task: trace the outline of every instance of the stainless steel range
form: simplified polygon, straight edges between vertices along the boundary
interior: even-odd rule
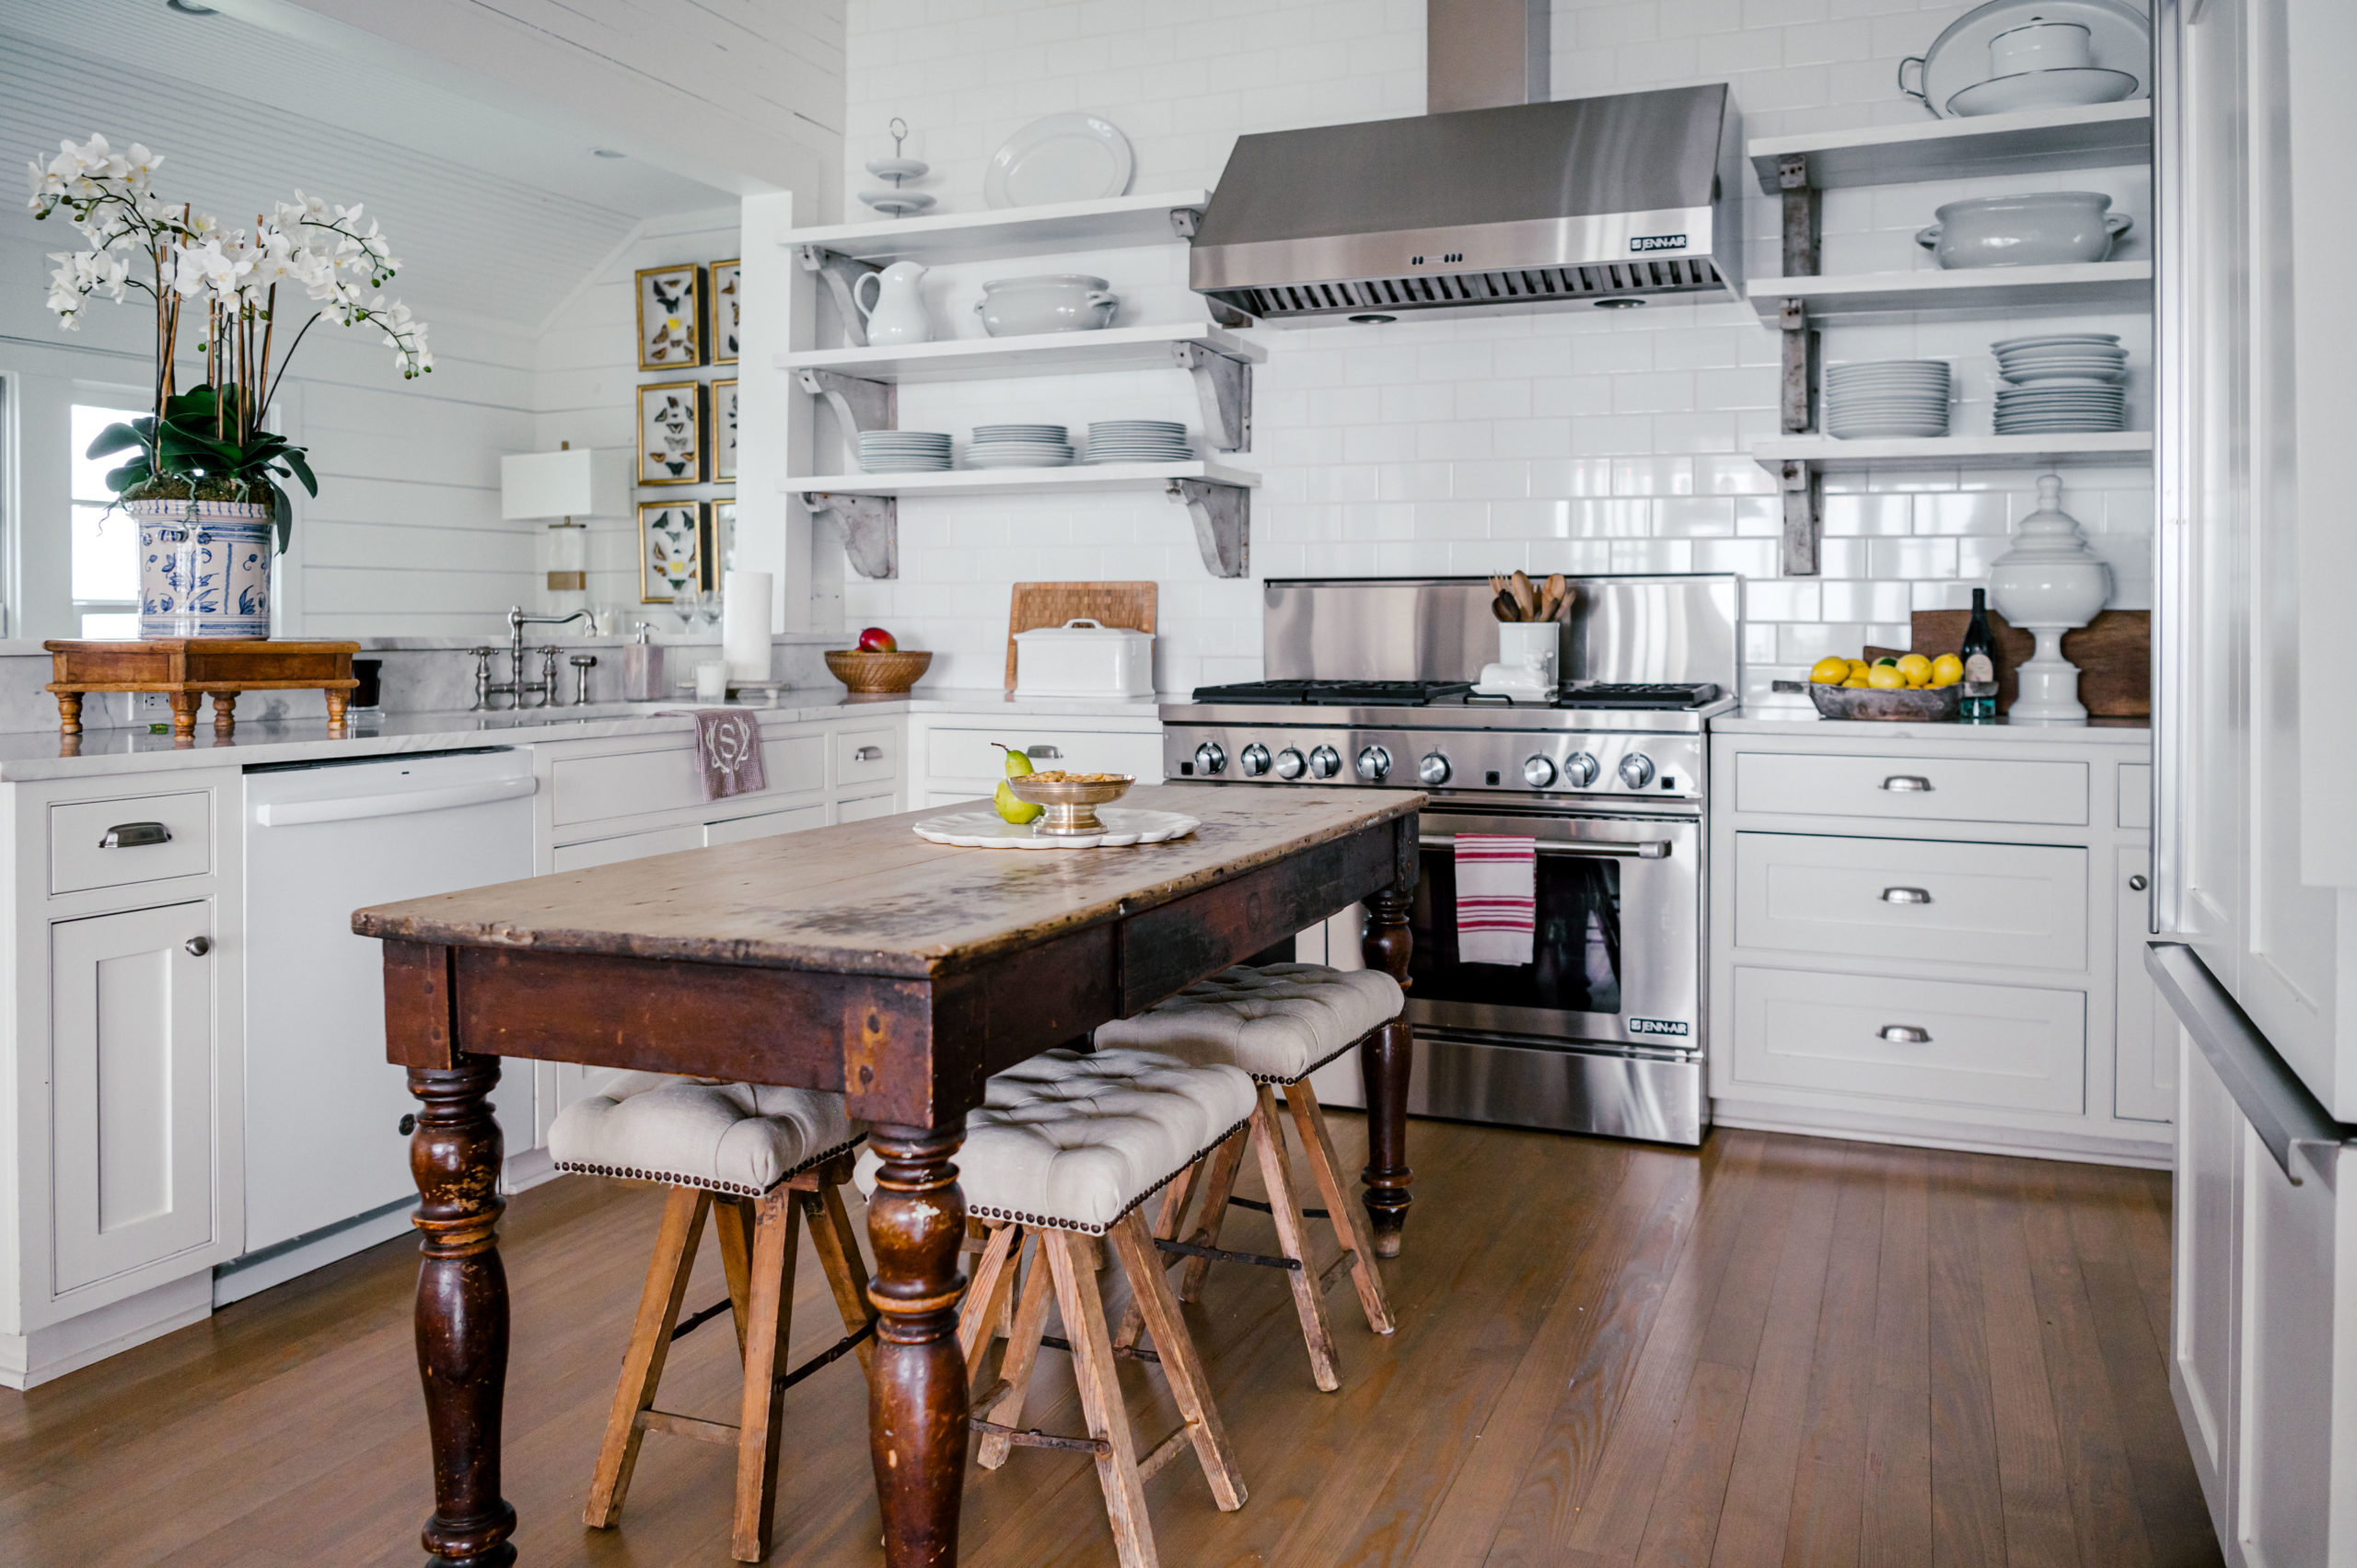
[[[1575,578],[1576,607],[1565,633],[1565,689],[1548,703],[1483,698],[1472,679],[1498,653],[1489,586],[1481,579],[1272,581],[1265,585],[1264,681],[1197,689],[1190,702],[1163,706],[1166,776],[1260,788],[1403,787],[1427,791],[1408,1006],[1418,1045],[1410,1107],[1416,1114],[1696,1144],[1708,1125],[1703,978],[1708,718],[1733,707],[1739,679],[1740,584],[1733,575]],[[1535,960],[1521,966],[1459,961],[1454,847],[1459,833],[1530,836],[1537,846]],[[1306,956],[1340,964],[1356,963],[1355,910],[1300,940]],[[1321,1098],[1355,1104],[1357,1074],[1329,1068],[1317,1080]]]

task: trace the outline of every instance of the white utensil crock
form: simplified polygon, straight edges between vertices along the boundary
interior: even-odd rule
[[[917,262],[903,260],[877,273],[863,274],[853,285],[852,297],[863,319],[869,346],[882,347],[914,344],[934,341],[933,326],[919,296],[918,285],[929,269]],[[876,284],[875,297],[871,302],[862,291],[871,283]]]
[[[1555,621],[1499,622],[1500,662],[1485,667],[1476,689],[1483,693],[1517,695],[1551,692],[1559,683],[1562,626]]]

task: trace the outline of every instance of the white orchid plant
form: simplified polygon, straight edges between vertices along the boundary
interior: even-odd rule
[[[153,415],[108,427],[87,455],[133,454],[106,477],[120,500],[161,496],[267,503],[273,506],[279,549],[285,549],[292,509],[277,481],[290,477],[318,494],[304,450],[259,427],[304,336],[322,319],[380,330],[404,379],[432,371],[424,328],[404,304],[380,292],[399,269],[377,225],[357,204],[346,208],[297,193],[248,230],[224,231],[213,218],[156,196],[152,178],[163,159],[136,143],[119,153],[99,134],[83,145],[66,141],[49,163],[30,162],[30,211],[38,221],[62,210],[89,249],[54,254],[48,304],[65,330],[77,330],[82,308],[92,297],[126,301],[134,291],[153,300],[157,320]],[[183,391],[176,380],[182,308],[192,303],[202,311],[204,381]],[[291,308],[311,311],[273,360],[282,288]]]

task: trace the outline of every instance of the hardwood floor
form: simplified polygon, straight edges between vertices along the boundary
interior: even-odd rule
[[[1164,1563],[1355,1568],[1990,1564],[2180,1568],[2220,1562],[2165,1384],[2169,1182],[2160,1174],[1721,1131],[1701,1153],[1419,1121],[1415,1213],[1405,1258],[1385,1266],[1399,1331],[1378,1341],[1352,1309],[1335,1313],[1344,1389],[1315,1392],[1285,1283],[1269,1270],[1221,1268],[1190,1318],[1251,1495],[1240,1513],[1218,1514],[1194,1465],[1172,1464],[1146,1488]],[[270,1568],[415,1562],[431,1493],[409,1327],[414,1251],[400,1241],[227,1308],[205,1323],[0,1404],[0,1556],[25,1568]],[[727,1563],[732,1455],[701,1444],[649,1440],[619,1530],[589,1532],[579,1522],[607,1403],[662,1202],[656,1191],[571,1178],[519,1196],[503,1233],[517,1327],[506,1407],[506,1493],[519,1509],[525,1564],[645,1568]],[[848,1359],[790,1390],[774,1563],[819,1568],[880,1563],[857,1364]],[[974,1471],[966,1494],[962,1560],[979,1565],[1111,1564],[1113,1555],[1091,1462],[1083,1455],[1023,1449],[998,1473]],[[731,1419],[737,1375],[725,1318],[677,1347],[663,1407]],[[797,1270],[796,1359],[839,1333],[814,1258]],[[1149,1442],[1177,1423],[1157,1377],[1122,1363],[1133,1422]],[[1051,1352],[1057,1391],[1027,1406],[1026,1424],[1080,1431],[1071,1381]],[[1267,1217],[1236,1212],[1225,1245],[1272,1250]],[[688,1306],[722,1299],[717,1254],[708,1243]],[[1336,1114],[1339,1152],[1353,1170],[1364,1157],[1364,1122]]]

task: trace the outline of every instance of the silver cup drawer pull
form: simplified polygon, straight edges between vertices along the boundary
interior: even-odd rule
[[[1060,749],[1055,746],[1042,743],[1036,743],[1025,748],[1026,755],[1034,760],[1061,760],[1062,754]]]
[[[853,754],[854,761],[868,762],[881,761],[885,754],[883,748],[873,745],[865,745],[858,748]]]
[[[172,833],[167,825],[158,821],[143,821],[117,825],[108,830],[99,842],[99,847],[102,849],[142,847],[164,844],[172,841]]]
[[[1929,778],[1919,775],[1892,775],[1884,779],[1879,787],[1884,791],[1897,793],[1931,793],[1933,787]]]
[[[1877,1031],[1879,1038],[1887,1043],[1917,1045],[1930,1043],[1932,1039],[1928,1031],[1914,1026],[1894,1024],[1886,1026]]]
[[[1933,901],[1932,896],[1926,889],[1908,887],[1891,887],[1884,889],[1880,895],[1881,900],[1893,905],[1928,905]]]

